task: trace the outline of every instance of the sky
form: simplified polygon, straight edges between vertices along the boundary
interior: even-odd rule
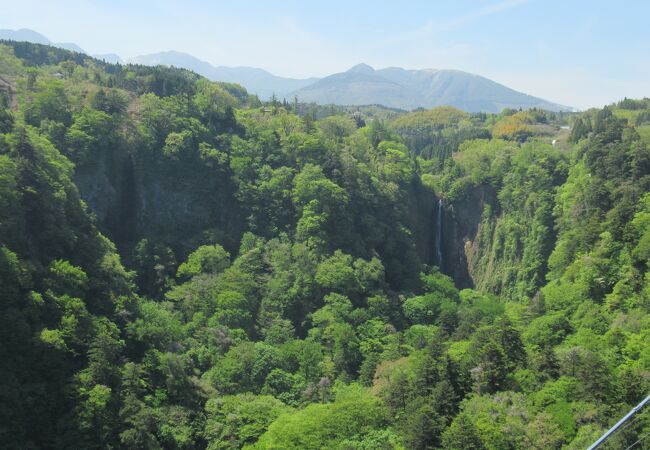
[[[437,68],[463,70],[481,75],[523,92],[565,105],[580,108],[599,107],[626,97],[638,98],[650,95],[650,0],[473,0],[439,1],[329,0],[320,2],[281,0],[258,1],[194,0],[176,1],[162,0],[0,0],[0,28],[16,29],[27,28],[40,32],[54,42],[73,42],[92,54],[115,53],[126,59],[139,55],[169,50],[186,52],[215,65],[260,67],[280,76],[299,77],[324,76],[345,70],[358,63],[364,62],[376,68],[395,66],[411,69]]]

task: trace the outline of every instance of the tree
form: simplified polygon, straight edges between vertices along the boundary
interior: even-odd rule
[[[404,423],[399,427],[404,436],[404,442],[407,448],[418,449],[438,448],[440,446],[441,436],[446,424],[446,420],[439,415],[431,398],[421,397],[410,403],[405,412],[405,416]]]
[[[450,450],[460,449],[475,450],[481,450],[486,449],[479,436],[478,431],[474,425],[465,414],[460,414],[452,423],[448,429],[444,432],[442,440],[442,448]]]
[[[28,124],[38,127],[43,120],[47,119],[62,123],[68,127],[72,120],[68,98],[62,83],[58,81],[49,81],[43,85],[42,89],[39,89],[34,98],[25,111],[25,119]]]
[[[230,264],[230,255],[219,245],[209,246],[205,245],[198,248],[188,256],[187,261],[183,263],[178,267],[177,276],[182,278],[186,278],[200,274],[219,273],[226,269]]]
[[[344,441],[350,439],[355,441],[362,440],[370,432],[386,429],[387,421],[386,413],[379,401],[359,388],[351,387],[348,392],[340,396],[334,403],[310,405],[301,410],[280,416],[251,448],[268,449],[286,449],[335,448]]]
[[[246,445],[254,444],[273,422],[282,414],[291,411],[288,407],[278,400],[270,396],[256,396],[248,393],[231,396],[225,396],[208,400],[205,407],[207,417],[204,434],[209,450],[236,449],[241,448]]]
[[[510,373],[508,365],[507,356],[501,346],[497,343],[493,341],[489,341],[481,347],[480,354],[477,365],[471,369],[471,374],[474,384],[473,388],[478,394],[487,393],[493,393],[506,388]]]
[[[169,247],[159,243],[155,243],[147,239],[142,239],[136,246],[134,252],[133,261],[136,272],[136,282],[142,294],[154,299],[159,299],[163,297],[164,292],[172,286],[175,273],[176,261],[174,254]]]
[[[113,89],[109,90],[100,89],[91,100],[91,106],[96,109],[111,115],[119,114],[125,112],[128,101],[119,91]]]

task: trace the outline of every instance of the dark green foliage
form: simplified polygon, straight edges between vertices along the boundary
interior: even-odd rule
[[[125,301],[130,292],[128,279],[110,242],[97,233],[70,178],[70,163],[47,142],[22,126],[9,135],[10,155],[3,155],[2,175],[3,231],[1,274],[4,293],[2,307],[2,357],[14,363],[3,366],[3,405],[12,407],[1,410],[2,422],[11,425],[3,430],[2,441],[11,447],[19,447],[28,441],[37,446],[52,446],[67,439],[78,419],[81,431],[87,425],[96,435],[87,438],[98,444],[110,441],[111,414],[100,411],[114,399],[110,387],[120,382],[109,373],[116,368],[121,345],[108,342],[116,339],[114,325],[101,317],[114,314],[119,301]],[[83,409],[85,400],[93,403],[94,413]],[[68,423],[58,423],[61,417],[68,418]],[[77,380],[74,373],[82,369]]]
[[[463,413],[457,417],[449,428],[445,432],[443,436],[443,448],[451,450],[456,449],[481,450],[486,448],[483,444],[479,436],[478,430],[475,427]]]
[[[617,103],[617,107],[627,110],[638,110],[647,109],[650,105],[650,99],[646,98],[638,100],[634,99],[630,99],[626,97],[626,98]]]
[[[591,127],[591,123],[590,119],[577,118],[573,125],[570,136],[569,137],[570,141],[575,143],[588,136],[588,134],[592,131]]]
[[[639,127],[648,102],[625,99],[619,105],[572,116],[571,144],[548,145],[555,133],[566,137],[564,116],[537,110],[468,115],[451,107],[405,114],[373,107],[351,109],[282,102],[275,98],[265,106],[237,85],[210,82],[190,72],[172,68],[111,65],[56,48],[23,43],[5,43],[3,57],[19,92],[0,101],[0,359],[0,442],[6,448],[417,449],[584,448],[650,390],[650,274],[650,153]],[[641,419],[614,442],[623,449],[647,430],[647,421]],[[434,254],[437,232],[443,237],[442,262]]]

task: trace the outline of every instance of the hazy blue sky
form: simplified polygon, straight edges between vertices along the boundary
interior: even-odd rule
[[[116,53],[124,58],[166,50],[185,51],[216,65],[243,65],[260,67],[279,75],[298,77],[320,76],[344,70],[362,61],[376,67],[435,68],[458,69],[480,74],[519,90],[560,103],[583,108],[602,105],[621,98],[650,96],[650,1],[644,0],[490,0],[432,1],[332,0],[319,2],[278,0],[268,1],[237,1],[99,0],[95,1],[49,0],[0,0],[0,28],[30,28],[42,33],[53,41],[72,41],[91,53]]]

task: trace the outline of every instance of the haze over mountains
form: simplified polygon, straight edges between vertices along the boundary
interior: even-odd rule
[[[57,47],[81,53],[88,54],[84,49],[74,43],[68,42],[52,42],[47,37],[42,34],[30,29],[22,29],[16,30],[4,29],[0,29],[0,39],[19,41],[24,41]],[[88,55],[95,57],[95,58],[104,60],[109,63],[122,63],[123,61],[119,56],[113,53],[108,54],[96,54]]]
[[[185,68],[191,70],[212,80],[230,82],[241,84],[250,92],[255,94],[264,99],[268,99],[274,94],[280,98],[289,96],[293,92],[316,82],[319,78],[297,79],[276,76],[262,69],[250,67],[230,67],[220,66],[216,67],[189,54],[175,51],[167,51],[153,54],[139,56],[128,62],[146,65],[164,65]]]
[[[445,105],[450,105],[469,112],[498,112],[505,108],[526,109],[536,107],[554,111],[565,110],[569,108],[518,92],[481,76],[455,70],[411,70],[395,67],[376,70],[365,64],[359,64],[344,72],[328,76],[295,92],[299,99],[310,102],[355,105],[380,104],[385,106],[409,110],[421,107],[428,108]]]
[[[174,51],[166,51],[136,57],[126,62],[147,65],[165,65],[189,69],[211,80],[238,83],[264,100],[274,95],[280,98],[292,98],[296,96],[300,101],[342,105],[368,105],[375,104],[408,110],[448,105],[470,112],[498,112],[505,108],[523,109],[540,108],[555,111],[574,109],[519,92],[481,76],[456,70],[409,70],[397,67],[391,67],[377,70],[365,64],[358,64],[347,71],[320,78],[297,79],[277,76],[259,68],[215,66],[186,53]],[[29,29],[14,30],[0,30],[0,39],[19,40],[51,45],[83,53],[87,53],[75,43],[54,43],[41,34]],[[111,53],[93,56],[111,63],[124,63],[118,55]]]
[[[0,39],[19,41],[24,41],[46,45],[50,45],[72,51],[75,51],[81,53],[88,53],[77,45],[69,42],[58,42],[58,43],[50,41],[47,37],[35,31],[28,29],[11,30],[7,29],[0,29]]]

